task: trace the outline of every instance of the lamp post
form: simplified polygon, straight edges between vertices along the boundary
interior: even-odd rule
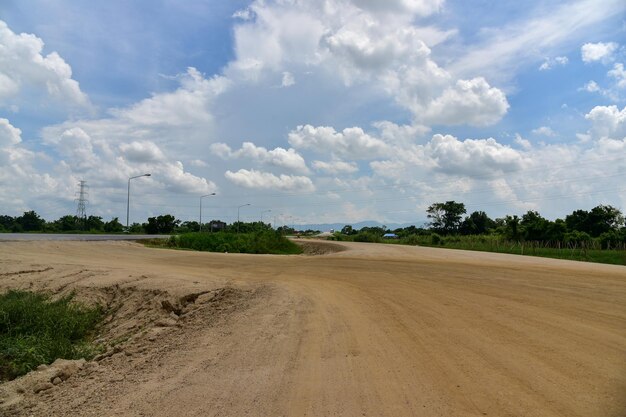
[[[143,177],[149,177],[152,175],[149,173],[131,177],[128,180],[128,184],[127,203],[127,209],[126,228],[128,232],[129,226],[129,212],[130,192],[130,184],[131,180],[136,178]]]
[[[263,214],[269,212],[273,211],[270,209],[267,210],[261,211],[261,215],[260,220],[262,224],[263,222]]]
[[[200,197],[200,207],[199,226],[199,230],[201,233],[202,227],[202,200],[203,198],[216,195],[216,193],[212,193],[210,194],[204,195]],[[210,230],[211,232],[211,229]]]
[[[240,206],[238,206],[237,211],[237,233],[239,233],[240,223],[240,208],[252,205],[249,203],[247,203]]]

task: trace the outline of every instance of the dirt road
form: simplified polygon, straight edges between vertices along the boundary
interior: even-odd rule
[[[0,413],[32,415],[157,416],[547,416],[626,417],[626,267],[494,254],[414,247],[350,243],[344,251],[320,256],[278,256],[201,253],[152,249],[128,242],[0,242],[0,288],[30,288],[66,292],[74,289],[81,298],[116,305],[104,337],[120,336],[115,349],[61,384],[37,394],[22,389],[0,396]],[[182,303],[174,314],[164,301],[168,298]]]

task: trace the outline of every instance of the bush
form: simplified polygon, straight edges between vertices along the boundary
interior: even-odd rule
[[[0,296],[0,380],[12,379],[29,371],[41,364],[48,364],[59,358],[68,359],[89,358],[95,353],[85,341],[93,331],[102,317],[102,310],[98,308],[88,308],[72,301],[72,295],[53,301],[48,295],[12,290]]]
[[[382,241],[381,237],[377,234],[370,232],[358,232],[354,237],[354,242],[358,242],[380,243]]]
[[[626,243],[626,231],[617,231],[613,230],[611,231],[602,233],[599,237],[599,241],[601,245],[602,249],[614,249],[622,247],[623,248]]]
[[[173,236],[167,241],[167,245],[171,247],[214,252],[229,252],[259,254],[298,254],[302,253],[300,247],[280,234],[274,231],[260,231],[262,232],[244,233],[239,234],[226,232],[208,233],[188,233],[177,236]]]
[[[568,244],[574,244],[579,245],[584,244],[591,241],[592,239],[588,233],[574,230],[576,231],[565,233],[564,238],[564,242]]]
[[[437,233],[433,233],[431,236],[431,244],[434,245],[442,245],[445,243],[443,238],[438,234]]]

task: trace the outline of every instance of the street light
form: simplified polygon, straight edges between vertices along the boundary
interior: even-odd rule
[[[214,191],[213,193],[201,196],[200,199],[200,209],[199,226],[199,230],[201,233],[202,225],[202,199],[206,197],[213,196],[217,195],[216,194]]]
[[[240,224],[240,208],[252,205],[249,203],[247,203],[240,206],[238,206],[237,211],[238,209],[237,216],[237,233],[239,233]]]
[[[263,214],[269,212],[273,211],[270,209],[262,211],[261,212],[261,219],[260,217],[261,223],[263,223]]]
[[[152,175],[149,173],[131,177],[128,180],[128,185],[127,204],[127,211],[126,228],[128,232],[129,226],[129,212],[130,192],[130,181],[133,179],[141,177],[149,177]]]

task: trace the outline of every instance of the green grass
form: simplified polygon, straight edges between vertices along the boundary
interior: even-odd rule
[[[260,232],[235,234],[231,232],[201,233],[189,233],[176,236],[172,236],[169,240],[165,240],[161,243],[152,241],[152,244],[159,244],[174,248],[216,252],[242,253],[257,254],[299,254],[303,252],[300,247],[279,233],[272,231],[264,231]]]
[[[542,257],[609,264],[626,265],[626,251],[622,250],[605,250],[597,248],[574,245],[559,248],[551,247],[544,245],[539,242],[519,242],[506,240],[488,236],[462,236],[458,237],[442,237],[439,244],[427,241],[422,244],[425,246],[435,246],[456,249],[502,253]]]
[[[435,233],[429,234],[414,234],[398,239],[383,239],[370,233],[360,233],[348,236],[339,234],[334,235],[330,240],[385,243],[394,244],[415,245],[446,248],[535,256],[571,260],[621,265],[626,265],[626,249],[601,249],[601,244],[597,240],[581,243],[560,244],[558,248],[555,243],[549,244],[542,242],[534,242],[512,241],[497,235],[441,236]]]
[[[88,343],[89,337],[103,317],[102,309],[87,307],[73,301],[72,295],[54,301],[46,294],[11,290],[0,295],[0,380],[9,380],[26,373],[42,364],[48,364],[59,358],[68,359],[91,358],[96,352]]]

